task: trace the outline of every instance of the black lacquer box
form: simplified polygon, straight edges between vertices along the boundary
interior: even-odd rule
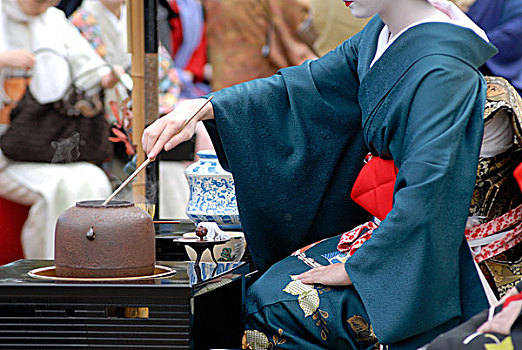
[[[0,349],[186,349],[241,348],[242,326],[242,309],[245,285],[245,277],[249,272],[249,264],[244,262],[201,263],[196,270],[193,262],[160,262],[156,264],[176,272],[165,277],[132,281],[87,282],[81,281],[66,281],[31,277],[29,273],[39,268],[53,267],[53,260],[20,260],[0,267]]]

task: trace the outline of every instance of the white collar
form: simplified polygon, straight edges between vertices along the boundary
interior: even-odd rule
[[[410,25],[402,30],[390,40],[391,33],[387,25],[384,26],[379,36],[375,56],[370,65],[371,68],[375,63],[393,43],[397,38],[409,29],[415,26],[425,23],[432,23],[436,22],[443,23],[448,23],[471,29],[485,41],[490,42],[485,32],[479,27],[454,4],[447,0],[428,0],[432,5],[445,15],[433,17],[423,19]]]

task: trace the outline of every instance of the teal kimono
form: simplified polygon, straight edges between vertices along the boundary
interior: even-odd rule
[[[410,28],[397,39],[370,69],[383,23],[375,16],[363,31],[320,59],[282,70],[272,77],[249,82],[217,92],[213,100],[215,120],[206,123],[222,165],[233,172],[241,221],[254,263],[266,273],[249,288],[246,311],[247,332],[259,348],[269,347],[295,349],[372,348],[376,340],[393,348],[414,349],[488,306],[464,237],[464,229],[475,180],[477,163],[482,137],[486,82],[477,69],[497,50],[469,29],[446,23],[425,23]],[[367,151],[386,159],[393,159],[398,169],[393,208],[371,237],[344,265],[354,285],[344,288],[306,287],[293,280],[293,276],[311,268],[296,256],[284,257],[300,247],[333,236],[305,252],[311,262],[326,266],[329,262],[323,254],[335,251],[340,234],[367,220],[368,215],[350,199],[350,191]]]

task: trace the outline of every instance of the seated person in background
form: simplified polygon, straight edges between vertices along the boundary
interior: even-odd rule
[[[81,75],[82,79],[77,82],[79,86],[86,89],[95,85],[99,88],[110,88],[117,82],[117,78],[98,56],[88,43],[69,22],[62,11],[54,7],[58,1],[21,0],[0,0],[0,59],[2,78],[7,80],[11,73],[22,72],[32,77],[27,88],[38,104],[51,103],[62,99],[64,92],[71,83],[71,76],[76,77]],[[28,218],[23,228],[21,240],[26,258],[54,259],[54,229],[56,220],[65,209],[74,205],[77,201],[91,199],[103,199],[111,193],[110,183],[104,172],[96,165],[86,162],[58,164],[10,161],[0,151],[0,196],[15,202],[31,206]],[[45,49],[59,53],[59,55],[32,53],[41,49]],[[9,102],[4,93],[2,103]]]
[[[127,50],[127,12],[124,0],[85,0],[79,9],[70,16],[70,20],[83,36],[91,45],[102,59],[112,65],[119,65],[130,71],[131,57]],[[136,153],[131,138],[130,90],[133,86],[126,86],[117,83],[112,89],[105,91],[105,106],[107,119],[113,126],[118,128],[126,136],[115,136],[120,142],[115,145],[115,156],[110,163],[104,164],[104,168],[109,175],[114,188],[118,187],[125,179],[133,168],[131,160]],[[160,45],[158,57],[159,95],[159,111],[160,115],[168,113],[178,102],[180,91],[179,80],[168,52]],[[132,191],[130,186],[125,189],[124,196]]]
[[[80,8],[71,15],[70,19],[83,36],[91,44],[102,59],[112,65],[119,65],[130,71],[131,57],[127,50],[127,22],[125,0],[84,0]],[[159,111],[160,115],[170,112],[178,102],[181,88],[178,76],[172,59],[166,49],[160,45],[158,55],[159,97]],[[113,89],[106,91],[106,107],[108,116],[112,113],[108,101],[114,101],[119,102],[127,97],[127,90],[121,84],[117,84]]]
[[[489,283],[497,299],[503,296],[522,276],[521,270],[522,264],[522,236],[515,234],[506,225],[522,228],[522,197],[512,173],[522,159],[522,151],[520,141],[522,137],[522,99],[515,89],[506,79],[499,77],[485,76],[488,84],[484,115],[484,130],[474,193],[472,197],[467,225],[466,236],[474,254],[475,259]]]
[[[518,283],[506,293],[498,303],[492,305],[487,309],[476,315],[466,322],[448,332],[441,334],[429,344],[420,350],[473,350],[496,349],[513,350],[522,348],[522,300],[522,281],[518,281]],[[522,163],[519,162],[514,172],[514,177],[519,187],[515,190],[518,194],[522,188]]]
[[[315,34],[310,26],[309,15],[309,5],[307,1],[297,0],[203,0],[206,15],[209,61],[212,67],[211,87],[216,90],[253,79],[270,76],[280,69],[289,66],[298,65],[307,59],[318,58],[312,47],[315,38]]]
[[[167,41],[179,75],[184,88],[181,93],[181,98],[195,98],[210,91],[208,84],[210,78],[208,70],[207,53],[206,27],[204,13],[200,0],[163,0],[159,2],[160,8],[167,11],[167,23],[158,23],[159,27],[163,29],[166,24],[169,28],[169,34],[159,38],[163,42]],[[160,29],[160,33],[165,32]]]

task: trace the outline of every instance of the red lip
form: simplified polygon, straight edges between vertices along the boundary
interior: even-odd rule
[[[345,6],[348,7],[350,6],[353,1],[345,1]]]

